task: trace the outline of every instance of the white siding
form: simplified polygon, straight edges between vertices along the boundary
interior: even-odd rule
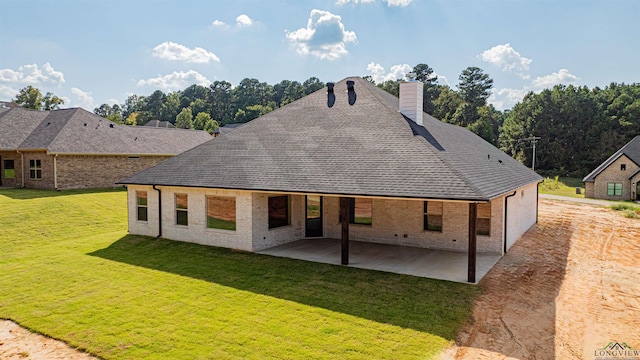
[[[530,228],[536,223],[537,217],[537,183],[536,183],[517,190],[516,195],[507,199],[508,203],[507,230],[507,250]]]
[[[290,195],[290,225],[271,229],[268,228],[268,196],[279,196],[283,194],[254,193],[252,196],[253,202],[253,216],[255,220],[253,224],[253,242],[252,251],[259,251],[271,247],[302,239],[304,236],[305,211],[304,206],[304,196],[298,195]]]
[[[159,187],[162,193],[162,238],[251,251],[257,251],[305,238],[305,197],[301,195],[290,195],[290,225],[272,229],[268,229],[268,197],[282,194],[254,193],[245,191],[218,190],[198,188]],[[423,231],[424,208],[422,200],[396,200],[375,198],[372,202],[372,226],[350,224],[350,239],[360,241],[457,251],[468,251],[468,203],[458,202],[443,202],[443,232]],[[158,193],[149,186],[130,185],[128,189],[129,233],[151,236],[158,236]],[[536,222],[537,183],[517,190],[516,196],[509,198],[508,215],[508,248]],[[236,231],[212,229],[206,227],[206,196],[232,196],[236,198]],[[504,209],[505,196],[491,202],[491,235],[477,237],[477,248],[479,252],[501,254],[503,249]],[[324,238],[341,238],[341,227],[339,221],[339,197],[324,195],[323,212]],[[175,193],[188,194],[188,226],[176,225],[175,212]],[[148,191],[148,222],[141,222],[136,220],[136,191]]]
[[[252,202],[251,193],[238,191],[203,189],[196,188],[158,187],[162,193],[162,237],[174,240],[252,251],[252,227],[253,221],[251,208]],[[149,187],[144,187],[129,185],[129,232],[133,234],[157,236],[158,232],[157,216],[158,212],[158,192]],[[231,196],[236,198],[236,231],[207,228],[206,215],[206,196]],[[149,223],[143,223],[136,221],[135,204],[135,190],[147,189],[149,196],[148,207]],[[176,225],[175,212],[175,193],[188,194],[188,226]]]

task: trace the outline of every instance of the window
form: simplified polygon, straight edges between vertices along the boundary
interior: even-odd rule
[[[176,221],[176,225],[181,225],[188,226],[188,199],[187,194],[175,194]]]
[[[620,166],[620,170],[622,171],[626,171],[626,164],[621,164]]]
[[[29,160],[29,170],[30,178],[33,179],[41,179],[42,175],[41,160]]]
[[[14,160],[4,160],[4,177],[8,179],[11,178],[15,178],[15,169]]]
[[[268,198],[268,228],[270,229],[290,225],[289,208],[289,197],[285,195],[286,196],[274,196]]]
[[[482,203],[477,205],[477,210],[476,233],[478,235],[490,235],[491,223],[491,203]]]
[[[145,191],[137,191],[136,193],[137,215],[137,220],[140,221],[147,221],[148,219],[148,211],[147,204],[148,206],[147,192]]]
[[[236,231],[236,197],[210,196],[206,196],[207,229],[208,228],[230,230]]]
[[[610,196],[622,196],[622,183],[607,183],[607,195]]]
[[[362,198],[350,198],[350,217],[349,222],[353,224],[370,225],[372,224],[372,199]]]
[[[424,230],[442,232],[442,222],[443,206],[443,202],[437,201],[424,201]]]

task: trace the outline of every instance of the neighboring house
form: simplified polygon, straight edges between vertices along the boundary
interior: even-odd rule
[[[503,255],[537,220],[537,183],[543,179],[520,163],[466,129],[442,122],[422,112],[422,82],[402,82],[399,99],[360,78],[349,78],[335,84],[335,91],[323,89],[258,118],[213,141],[204,144],[121,181],[128,186],[129,228],[130,233],[251,251],[257,251],[305,238],[342,238],[342,264],[348,263],[348,239],[377,243],[468,252],[470,282],[475,282],[476,251]],[[347,80],[353,83],[355,90],[345,94]]]
[[[168,121],[158,120],[151,120],[144,124],[144,126],[160,128],[176,128],[175,125]]]
[[[30,110],[21,108],[2,109],[0,111],[0,186],[48,189],[61,189],[113,187],[118,180],[152,166],[166,159],[210,140],[211,136],[203,131],[182,130],[118,125],[88,111],[78,108],[47,111]]]
[[[585,186],[585,197],[590,198],[617,200],[640,200],[640,135],[638,135],[607,159],[583,179]]]

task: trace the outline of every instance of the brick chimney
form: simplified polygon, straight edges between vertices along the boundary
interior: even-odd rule
[[[418,81],[404,81],[400,83],[399,90],[399,110],[402,114],[421,126],[423,126],[423,83]]]

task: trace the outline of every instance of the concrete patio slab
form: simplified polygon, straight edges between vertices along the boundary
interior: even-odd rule
[[[355,241],[350,241],[349,256],[349,266],[360,268],[459,282],[467,283],[467,253],[429,249]],[[304,239],[257,252],[263,254],[305,260],[336,265],[340,265],[341,259],[341,241],[337,239]],[[481,280],[502,256],[491,254],[477,254],[476,281]]]

